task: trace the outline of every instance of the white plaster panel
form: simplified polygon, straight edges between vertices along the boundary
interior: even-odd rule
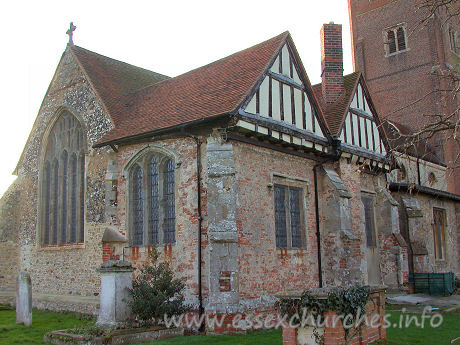
[[[274,120],[281,121],[280,112],[280,94],[279,89],[280,87],[279,82],[273,79],[272,82],[272,117]]]
[[[245,109],[245,111],[249,113],[256,114],[256,93],[252,98],[250,102],[248,104]]]
[[[307,95],[304,92],[305,100],[305,105],[306,123],[306,130],[311,131],[313,131],[312,116],[312,111],[311,106],[308,99]]]
[[[302,129],[303,129],[303,123],[302,104],[302,91],[298,89],[294,88],[294,103],[295,111],[296,127]]]
[[[270,70],[275,73],[279,73],[279,55],[275,60]]]
[[[289,86],[284,84],[282,85],[283,91],[283,101],[284,117],[284,121],[289,124],[292,124],[292,117],[291,96],[291,91]]]
[[[286,76],[290,77],[290,59],[289,52],[287,46],[288,45],[284,45],[281,51],[282,57],[282,74]]]
[[[260,115],[263,116],[268,117],[269,110],[269,77],[265,77],[259,89],[259,107]]]

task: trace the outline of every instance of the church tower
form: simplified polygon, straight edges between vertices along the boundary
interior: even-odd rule
[[[458,101],[452,99],[452,93],[444,90],[451,90],[448,79],[439,76],[439,72],[459,67],[460,57],[456,34],[460,29],[458,17],[446,22],[444,11],[436,11],[435,15],[427,18],[428,10],[420,8],[421,1],[412,0],[348,0],[351,31],[354,69],[362,72],[366,79],[377,110],[380,116],[400,123],[416,130],[421,128],[429,122],[433,115],[451,112],[458,107]],[[453,141],[446,140],[446,135],[441,133],[433,138],[429,143],[443,160],[449,165],[458,153],[458,149]],[[453,174],[449,174],[448,191],[460,194],[460,185],[454,181],[460,181],[460,172],[457,168]]]

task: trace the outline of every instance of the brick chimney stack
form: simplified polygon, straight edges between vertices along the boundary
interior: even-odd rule
[[[322,89],[323,98],[326,105],[332,104],[341,96],[344,91],[343,70],[342,32],[342,25],[332,23],[324,24],[321,30],[321,47]]]

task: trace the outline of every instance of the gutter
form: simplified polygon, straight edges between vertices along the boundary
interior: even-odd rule
[[[390,182],[389,187],[390,191],[397,192],[409,192],[407,193],[415,192],[428,195],[446,199],[454,201],[460,202],[460,195],[440,190],[428,187],[417,185],[406,183],[398,183]]]
[[[134,140],[149,138],[155,135],[161,135],[180,130],[182,133],[182,129],[186,127],[204,124],[210,123],[217,120],[226,118],[230,118],[234,115],[230,113],[226,113],[204,118],[185,123],[178,124],[167,128],[153,130],[148,132],[125,137],[104,142],[96,143],[93,146],[93,148],[98,148],[110,145],[117,145],[125,143]]]

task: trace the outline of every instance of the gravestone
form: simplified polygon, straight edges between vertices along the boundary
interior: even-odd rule
[[[117,325],[122,324],[131,318],[131,312],[129,307],[126,302],[130,297],[128,289],[132,288],[132,272],[135,270],[129,262],[118,260],[111,260],[104,262],[98,270],[101,274],[100,308],[97,323],[99,326],[106,327],[116,326]]]
[[[16,323],[22,323],[26,326],[31,326],[32,322],[32,295],[31,280],[30,275],[26,272],[20,272],[17,279],[16,298]]]

